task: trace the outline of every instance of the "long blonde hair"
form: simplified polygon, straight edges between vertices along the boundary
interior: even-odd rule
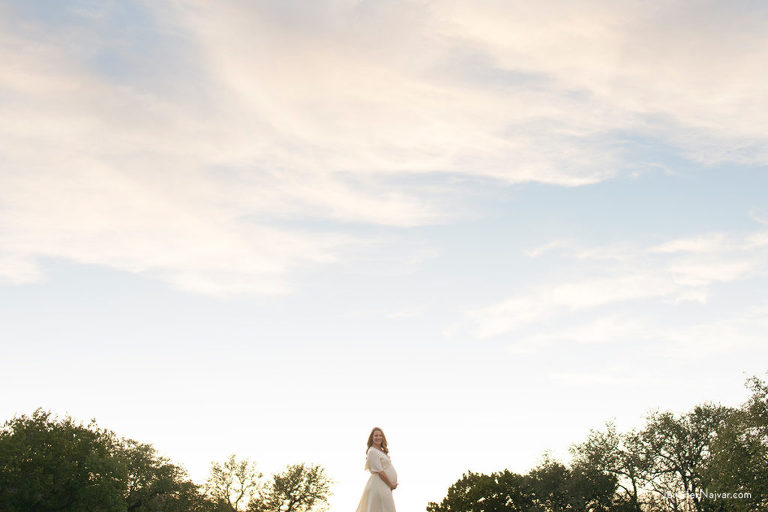
[[[367,445],[366,454],[373,445],[373,436],[376,431],[381,432],[383,438],[381,444],[381,450],[386,454],[388,454],[387,442],[386,437],[382,429],[378,427],[374,427],[371,432],[367,441]]]

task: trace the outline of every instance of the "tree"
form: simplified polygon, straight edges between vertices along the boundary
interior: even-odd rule
[[[188,476],[183,469],[173,464],[167,459],[158,455],[153,446],[128,439],[122,441],[120,448],[121,457],[127,468],[127,481],[126,502],[127,512],[147,512],[161,510],[168,512],[184,512],[204,509],[204,501],[200,495],[198,486],[189,480]]]
[[[588,466],[578,465],[568,467],[545,454],[543,462],[526,475],[532,491],[534,506],[531,510],[546,512],[560,512],[580,510],[589,510],[594,512],[612,510],[611,508],[616,487],[616,480],[614,476],[604,474]]]
[[[260,480],[263,475],[256,470],[256,464],[246,459],[238,460],[234,454],[222,463],[211,463],[211,474],[205,486],[207,495],[217,506],[219,510],[230,512],[242,512],[249,503],[256,500],[262,487]]]
[[[488,475],[476,473],[469,471],[453,484],[449,488],[446,496],[440,503],[430,502],[427,507],[427,512],[486,512],[502,510],[515,511],[529,511],[533,505],[532,491],[529,487],[527,480],[518,474],[506,470]]]
[[[0,431],[0,510],[7,512],[24,512],[32,510],[42,512],[66,510],[73,512],[96,510],[107,512],[125,510],[124,496],[126,491],[127,471],[118,456],[120,444],[111,432],[98,428],[93,421],[87,426],[77,423],[68,417],[60,421],[52,417],[51,413],[38,409],[30,416],[23,415],[6,422]]]
[[[703,475],[709,461],[712,443],[727,417],[732,412],[728,409],[718,405],[705,404],[696,407],[689,413],[677,418],[672,412],[652,413],[639,437],[649,473],[647,479],[656,492],[670,498],[670,505],[673,510],[683,507],[685,502],[690,502],[696,512],[703,512],[705,507],[702,503],[701,493],[705,489]],[[679,494],[681,505],[676,503]]]
[[[28,511],[44,512],[65,510],[75,512],[96,510],[100,511],[141,512],[160,509],[170,512],[203,511],[205,504],[196,485],[189,480],[183,469],[158,456],[153,446],[117,437],[112,431],[99,428],[93,420],[85,426],[67,417],[62,421],[39,409],[30,416],[23,415],[6,422],[0,431],[0,508],[3,512]]]
[[[655,412],[649,415],[643,428],[626,434],[618,433],[610,422],[603,431],[592,431],[585,442],[572,446],[573,461],[567,466],[545,455],[544,462],[523,476],[505,471],[488,475],[467,472],[450,487],[446,497],[439,503],[429,502],[427,512],[485,512],[508,511],[533,512],[752,512],[768,510],[768,384],[755,376],[746,382],[752,396],[738,409],[711,404],[696,405],[690,412],[678,416],[670,412]]]
[[[543,462],[538,466],[529,472],[528,476],[534,489],[535,503],[539,507],[537,510],[557,512],[566,510],[568,500],[567,499],[566,481],[569,476],[567,468],[562,464],[554,460],[546,453]]]
[[[708,489],[718,492],[747,493],[747,498],[728,500],[729,511],[738,512],[756,510],[768,510],[768,385],[756,377],[747,380],[747,386],[753,394],[740,409],[730,411],[712,443],[710,463],[705,470],[703,476]]]
[[[569,468],[545,455],[544,461],[526,475],[520,475],[506,470],[488,475],[467,472],[449,488],[447,495],[440,503],[431,502],[427,507],[427,512],[494,512],[499,511],[522,512],[549,512],[582,511],[600,512],[614,510],[612,501],[615,491],[615,478],[601,473],[591,468],[576,466]]]
[[[308,512],[318,507],[317,510],[323,510],[331,494],[330,487],[332,481],[327,476],[322,466],[302,463],[289,466],[282,472],[273,476],[273,480],[266,486],[262,495],[252,500],[249,505],[249,511],[256,512]]]
[[[591,430],[586,441],[571,448],[571,452],[574,457],[576,463],[585,468],[591,468],[608,475],[615,476],[618,494],[614,509],[622,509],[634,512],[641,512],[641,502],[640,495],[642,488],[642,476],[645,470],[639,438],[636,432],[625,434],[618,433],[614,424],[609,422],[604,431]]]
[[[568,504],[566,510],[580,510],[592,512],[623,512],[627,509],[625,501],[617,496],[617,477],[611,474],[607,474],[589,465],[571,464],[569,471],[569,477],[566,481],[566,492]]]

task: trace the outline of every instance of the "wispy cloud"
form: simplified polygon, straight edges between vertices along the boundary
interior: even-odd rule
[[[725,235],[721,233],[716,233],[690,238],[686,238],[675,240],[650,248],[648,251],[652,253],[679,253],[683,252],[694,253],[703,253],[719,251],[722,249],[726,249],[725,244],[727,240]]]
[[[516,340],[512,350],[527,352],[559,343],[610,343],[625,340],[652,340],[664,347],[662,351],[682,352],[682,345],[697,344],[703,351],[721,349],[747,336],[754,343],[759,315],[753,312],[724,311],[713,316],[711,311],[698,322],[685,321],[666,325],[658,311],[669,311],[683,303],[705,304],[717,295],[719,285],[758,280],[768,276],[768,245],[762,243],[764,232],[760,231],[738,237],[717,233],[679,239],[647,247],[622,244],[614,246],[586,248],[565,243],[551,243],[527,253],[532,257],[550,257],[553,265],[566,265],[583,276],[579,279],[536,284],[499,302],[467,312],[467,317],[474,335],[481,338],[505,335]],[[550,254],[542,249],[560,247],[560,252]],[[607,259],[600,256],[603,250],[612,256]]]
[[[625,160],[625,151],[633,136],[662,138],[698,160],[767,163],[768,99],[762,87],[766,71],[752,64],[768,57],[764,40],[765,18],[751,8],[739,11],[706,4],[693,19],[678,16],[684,4],[671,3],[660,9],[629,3],[596,3],[586,9],[565,3],[439,2],[317,2],[296,10],[284,2],[188,1],[136,3],[153,23],[156,48],[140,48],[165,60],[149,66],[145,53],[126,55],[124,45],[104,42],[107,32],[21,21],[13,7],[4,7],[0,33],[0,116],[0,205],[0,273],[15,283],[41,278],[37,258],[53,257],[147,273],[180,287],[205,293],[284,292],[290,288],[291,269],[343,260],[370,242],[349,234],[336,224],[358,223],[402,227],[449,221],[459,215],[451,202],[462,190],[403,184],[395,178],[418,174],[435,177],[461,174],[509,183],[537,182],[565,186],[593,184],[645,163]],[[618,287],[634,287],[636,296],[685,296],[689,289],[667,289],[657,275],[647,274],[562,285],[550,299],[534,290],[534,305],[505,305],[520,322],[540,318],[551,300],[567,309],[578,305],[571,296],[601,304]],[[90,3],[72,6],[72,14],[99,24],[110,18],[108,8]],[[116,74],[98,63],[113,57],[145,65]],[[281,221],[326,220],[326,229],[307,229]],[[708,281],[706,271],[687,269],[690,283]],[[729,267],[733,277],[749,271],[750,260]]]
[[[548,322],[559,316],[579,311],[593,309],[600,306],[620,302],[663,297],[672,295],[679,289],[675,284],[652,272],[630,274],[625,276],[619,275],[607,278],[592,278],[551,285],[540,285],[526,293],[516,295],[499,303],[470,312],[468,316],[476,325],[475,333],[482,338],[512,332],[524,326],[537,322]]]
[[[604,107],[593,116],[616,126],[619,120],[646,134],[663,136],[687,152],[692,159],[710,163],[721,161],[765,162],[768,155],[765,134],[768,96],[760,85],[765,78],[765,70],[753,64],[767,57],[768,47],[762,35],[768,22],[768,9],[744,2],[726,5],[710,2],[698,2],[695,15],[690,15],[690,3],[675,1],[652,7],[634,2],[593,2],[588,5],[565,2],[530,3],[490,2],[451,2],[451,9],[440,9],[448,34],[461,34],[487,52],[500,67],[545,75],[560,85],[588,94],[595,103]]]
[[[279,173],[280,160],[272,161],[257,148],[270,145],[246,135],[247,129],[226,111],[213,113],[220,118],[208,123],[206,109],[114,84],[86,69],[66,47],[42,41],[32,46],[22,37],[3,30],[2,60],[9,65],[0,70],[0,93],[7,99],[2,106],[0,197],[4,212],[0,220],[0,276],[11,282],[34,282],[43,276],[36,262],[39,257],[57,258],[144,273],[186,290],[209,294],[252,293],[284,293],[290,289],[291,272],[304,266],[331,263],[376,243],[337,230],[279,226],[275,221],[315,216],[335,221],[406,226],[433,221],[440,216],[434,208],[413,195],[362,176],[351,180],[314,167]]]

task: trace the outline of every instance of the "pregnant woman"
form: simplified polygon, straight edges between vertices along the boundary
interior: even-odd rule
[[[372,473],[365,487],[356,512],[395,512],[395,507],[392,492],[397,486],[397,475],[389,457],[386,438],[382,430],[375,426],[369,436],[367,443],[367,460],[364,468]]]

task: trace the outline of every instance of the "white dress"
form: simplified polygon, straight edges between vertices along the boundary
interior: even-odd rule
[[[374,447],[370,447],[367,454],[367,460],[364,468],[372,473],[365,487],[356,512],[395,512],[395,507],[391,489],[387,484],[377,473],[383,471],[394,485],[397,481],[397,475],[389,457],[382,451]]]

